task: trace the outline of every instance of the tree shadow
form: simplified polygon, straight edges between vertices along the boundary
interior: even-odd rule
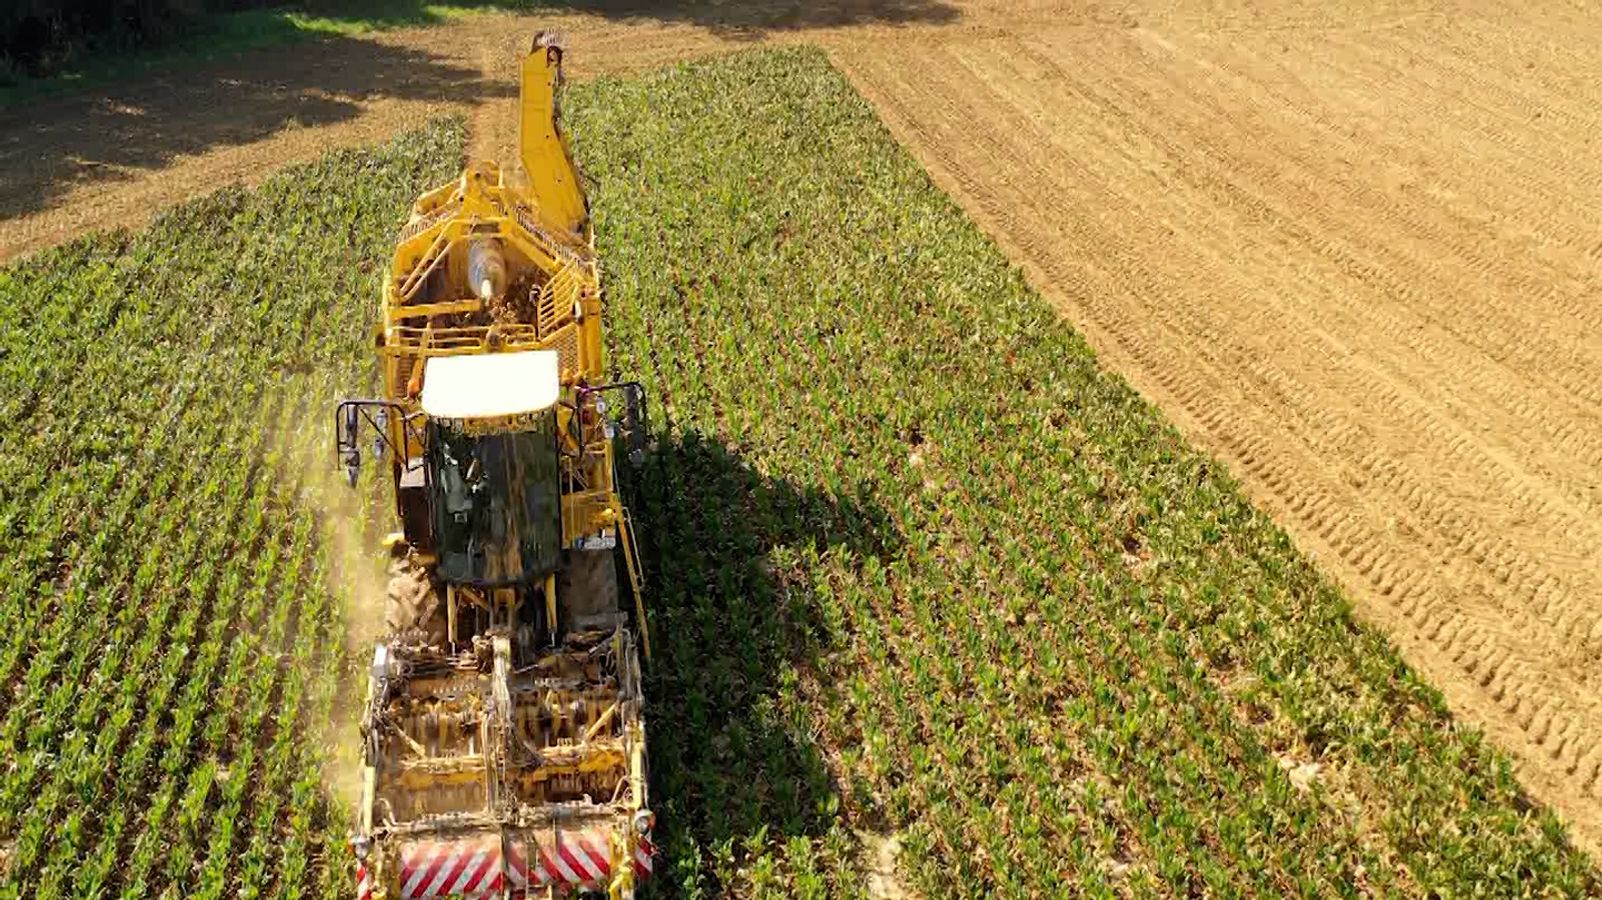
[[[771,843],[798,836],[820,837],[836,822],[842,790],[808,733],[815,725],[797,719],[795,702],[820,678],[823,659],[838,643],[816,585],[816,566],[803,565],[812,553],[830,558],[823,567],[853,567],[869,557],[887,559],[901,539],[889,515],[865,497],[837,497],[818,489],[763,475],[718,440],[692,432],[662,441],[629,480],[647,578],[647,602],[654,656],[647,668],[647,710],[653,806],[658,810],[664,855],[656,895],[672,894],[688,880],[718,879],[716,858],[743,854],[754,840]],[[731,886],[702,884],[717,893]]]
[[[0,108],[0,222],[45,209],[77,185],[137,180],[169,166],[175,158],[229,146],[246,146],[288,128],[327,125],[356,118],[366,103],[379,99],[471,104],[516,95],[516,83],[461,63],[460,38],[438,53],[370,39],[337,36],[251,51],[212,62],[189,61],[128,80]],[[678,5],[652,0],[535,0],[497,4],[528,13],[525,39],[541,26],[540,15],[574,11],[610,19],[692,24],[733,39],[758,39],[770,32],[867,25],[943,24],[957,19],[960,12],[946,0],[768,0],[746,3],[705,0]],[[419,0],[405,0],[389,9],[366,0],[325,0],[307,5],[309,12],[335,21],[392,26],[433,22],[438,16]],[[455,5],[478,6],[482,0],[465,0]]]
[[[756,40],[771,32],[873,25],[949,24],[961,17],[960,9],[945,0],[773,0],[738,2],[732,0],[703,0],[679,4],[664,3],[659,0],[553,0],[551,6],[623,20],[635,19],[696,25],[723,36]]]
[[[49,207],[53,199],[79,184],[134,179],[169,165],[174,158],[227,146],[245,146],[288,128],[325,125],[356,118],[363,103],[383,98],[434,103],[465,103],[514,94],[516,86],[483,78],[478,70],[420,51],[358,39],[340,37],[257,52],[230,61],[190,66],[124,87],[114,86],[0,110],[0,221]]]

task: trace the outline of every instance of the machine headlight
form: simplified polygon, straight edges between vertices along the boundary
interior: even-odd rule
[[[634,827],[637,833],[643,836],[649,834],[654,827],[655,821],[654,813],[648,810],[640,810],[635,815],[633,821]]]

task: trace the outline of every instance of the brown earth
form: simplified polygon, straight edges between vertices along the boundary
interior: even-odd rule
[[[1125,375],[1198,442],[1226,461],[1259,502],[1351,592],[1362,615],[1382,625],[1458,711],[1514,752],[1531,791],[1569,817],[1578,842],[1596,854],[1602,831],[1602,290],[1602,117],[1602,16],[1540,15],[1523,9],[1502,19],[1430,14],[1356,20],[1333,27],[1211,29],[1185,24],[1100,28],[1065,27],[948,43],[899,44],[873,55],[836,56],[898,135],[1081,329],[1109,366]]]
[[[1453,709],[1513,751],[1530,790],[1572,823],[1578,844],[1602,854],[1602,151],[1602,13],[1562,4],[1484,12],[1440,2],[1069,3],[1035,0],[787,5],[777,2],[664,11],[612,1],[591,12],[524,18],[484,15],[455,24],[277,50],[94,96],[71,97],[0,115],[0,260],[95,228],[140,222],[151,210],[340,146],[367,142],[442,111],[473,114],[476,150],[491,154],[510,145],[513,61],[535,26],[566,31],[574,76],[631,70],[768,41],[819,41],[938,180],[994,236],[1104,357],[1231,470],[1446,695]]]

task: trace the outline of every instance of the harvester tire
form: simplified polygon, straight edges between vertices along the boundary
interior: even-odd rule
[[[426,570],[404,559],[396,562],[391,568],[391,576],[386,593],[386,624],[391,635],[396,637],[418,639],[433,643],[443,639],[444,631],[440,613],[441,605],[438,594]]]
[[[557,596],[562,608],[562,619],[571,627],[578,630],[607,627],[613,624],[619,610],[618,597],[619,593],[614,550],[572,550],[565,553],[566,564],[558,577]]]

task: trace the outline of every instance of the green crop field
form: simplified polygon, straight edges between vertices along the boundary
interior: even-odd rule
[[[663,850],[657,896],[860,896],[881,839],[894,841],[902,886],[923,896],[1236,895],[1578,896],[1602,891],[1602,881],[1551,816],[1525,801],[1503,756],[1449,718],[1435,692],[1416,678],[1222,473],[1114,376],[897,145],[820,53],[757,53],[573,89],[565,113],[589,174],[605,268],[614,363],[650,387],[658,439],[637,477],[657,657],[648,682],[653,797]],[[343,804],[327,773],[359,667],[346,643],[356,586],[339,544],[384,526],[367,506],[332,501],[327,401],[371,385],[367,330],[391,235],[416,191],[455,175],[465,135],[454,121],[179,209],[140,234],[92,237],[0,271],[0,590],[0,676],[9,694],[0,729],[0,854],[7,897],[336,896],[349,891]]]
[[[182,886],[184,897],[331,894],[350,883],[343,870],[325,874],[319,860],[343,838],[344,818],[323,787],[319,732],[327,728],[342,672],[344,622],[324,549],[330,529],[303,496],[331,464],[324,399],[361,384],[372,297],[397,220],[415,192],[457,170],[464,132],[454,123],[411,135],[371,152],[339,154],[249,192],[227,192],[167,214],[142,234],[96,236],[0,271],[0,550],[0,589],[6,598],[0,635],[0,679],[8,692],[0,732],[0,830],[9,897],[154,897]]]

